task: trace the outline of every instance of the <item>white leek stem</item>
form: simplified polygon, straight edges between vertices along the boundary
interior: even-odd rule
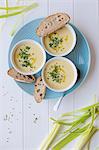
[[[61,125],[59,124],[54,124],[54,126],[48,137],[43,141],[39,149],[40,150],[48,150],[48,148],[56,136],[59,130]]]
[[[81,136],[81,138],[77,143],[74,149],[75,150],[82,150],[87,143],[88,143],[90,139],[97,130],[97,128],[93,127],[92,126],[91,131],[89,128],[89,130],[84,132]]]

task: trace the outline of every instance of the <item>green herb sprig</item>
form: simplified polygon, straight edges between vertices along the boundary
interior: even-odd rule
[[[57,36],[56,37],[56,33],[55,36],[49,35],[50,41],[49,45],[50,47],[55,49],[56,48],[61,44],[62,44],[63,41],[62,38],[61,38]]]
[[[62,83],[61,82],[63,78],[60,73],[60,66],[55,65],[52,71],[50,72],[49,73],[50,77],[51,75],[52,80],[58,83]]]
[[[24,60],[23,61],[22,66],[24,67],[28,67],[29,65],[32,69],[32,64],[30,62],[29,58],[30,54],[27,52],[31,49],[30,48],[29,46],[25,46],[25,48],[21,49],[20,48],[21,52],[19,54],[20,59]]]

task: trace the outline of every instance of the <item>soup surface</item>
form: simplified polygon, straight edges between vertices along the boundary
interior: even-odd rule
[[[43,41],[46,49],[51,53],[56,55],[63,54],[69,50],[70,50],[73,44],[74,38],[71,31],[70,30],[67,26],[64,27],[58,30],[53,33],[52,33],[49,35],[43,38]]]
[[[40,46],[32,42],[27,42],[23,44],[21,44],[16,48],[14,56],[14,60],[16,67],[17,67],[23,72],[34,72],[38,70],[38,68],[40,68],[43,62],[44,58],[42,51]]]
[[[63,60],[54,60],[50,62],[46,65],[44,72],[44,75],[45,81],[50,88],[58,90],[64,89],[70,86],[72,83],[74,79],[74,71],[72,65],[67,62]]]

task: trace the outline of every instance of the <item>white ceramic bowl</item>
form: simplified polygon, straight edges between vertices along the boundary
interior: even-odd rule
[[[70,24],[66,24],[68,25],[65,25],[71,32],[73,36],[73,40],[74,38],[73,43],[70,49],[64,53],[60,54],[56,55],[58,54],[54,54],[48,51],[48,48],[47,50],[44,44],[43,39],[42,37],[41,39],[41,43],[48,54],[52,56],[65,56],[69,54],[74,48],[76,44],[76,34],[73,28]]]
[[[42,77],[43,81],[47,88],[48,88],[53,91],[58,92],[63,92],[68,90],[73,87],[77,80],[77,70],[75,66],[72,61],[64,57],[55,57],[47,61],[42,70]],[[44,71],[46,67],[46,65],[50,62],[54,60],[62,60],[67,62],[72,66],[74,73],[74,79],[71,84],[67,87],[63,89],[60,90],[59,88],[59,90],[57,89],[52,88],[46,83],[44,75]]]
[[[46,53],[42,46],[37,42],[33,40],[29,39],[24,39],[26,40],[22,40],[15,44],[11,51],[10,56],[11,63],[15,70],[20,73],[24,75],[32,75],[38,73],[43,67],[46,61]],[[31,71],[32,72],[23,72],[15,65],[14,56],[16,50],[19,45],[20,47],[20,44],[23,44],[27,42],[31,42],[34,43],[39,46],[42,52],[42,54],[44,59],[41,65],[35,72]],[[41,63],[41,62],[40,61],[40,63]]]

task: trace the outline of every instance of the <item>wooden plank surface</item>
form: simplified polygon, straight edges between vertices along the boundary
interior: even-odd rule
[[[1,49],[0,58],[0,71],[1,69],[0,78],[0,150],[38,150],[40,144],[43,139],[49,132],[52,124],[48,119],[53,116],[58,117],[61,113],[74,110],[74,109],[89,105],[93,103],[93,96],[96,95],[98,99],[99,95],[99,86],[98,82],[99,70],[98,64],[99,66],[99,41],[98,43],[99,35],[99,0],[56,0],[40,0],[34,0],[39,3],[39,7],[36,9],[30,12],[22,18],[19,28],[23,25],[32,20],[36,18],[43,17],[51,14],[58,11],[67,12],[71,17],[71,22],[75,24],[85,35],[89,43],[91,49],[92,59],[91,68],[88,76],[85,82],[80,88],[64,98],[62,103],[58,111],[54,113],[53,108],[57,100],[46,100],[40,104],[36,104],[34,98],[28,94],[22,91],[12,79],[7,77],[7,71],[9,67],[8,64],[8,48],[12,39],[10,33],[18,17],[12,17],[6,20],[0,20],[0,28],[2,31],[0,35],[0,51]],[[98,146],[98,140],[99,134],[97,134],[91,143],[91,150],[95,150]],[[75,141],[63,149],[68,150],[73,150]],[[14,5],[16,1],[10,0],[10,5]],[[0,5],[5,5],[4,0],[0,0]],[[25,4],[24,0],[21,0],[20,4]],[[28,3],[29,4],[31,0],[29,0]],[[2,27],[3,21],[4,23]]]
[[[22,91],[17,85],[15,81],[8,77],[7,73],[8,67],[9,69],[8,62],[8,55],[9,47],[11,40],[10,33],[12,25],[13,27],[14,22],[13,22],[14,17],[12,20],[8,20],[8,21],[5,19],[1,20],[0,18],[1,28],[2,26],[0,33],[0,48],[1,52],[0,57],[0,94],[0,150],[12,150],[10,149],[17,150],[22,150]],[[2,4],[4,4],[4,1],[2,1]],[[1,5],[1,0],[0,3]]]
[[[34,150],[38,149],[41,142],[45,136],[47,133],[48,135],[48,127],[49,119],[48,121],[49,116],[48,111],[48,101],[44,101],[43,103],[39,104],[36,103],[33,97],[28,94],[24,92],[23,95],[23,99],[24,103],[23,104],[24,110],[23,114],[24,112],[24,150],[29,150],[36,149]],[[31,11],[28,15],[24,16],[24,24],[25,24],[30,21],[36,18],[40,18],[48,15],[48,5],[47,1],[43,0],[37,0],[39,6],[36,10]],[[37,119],[37,120],[34,119],[38,118]]]

